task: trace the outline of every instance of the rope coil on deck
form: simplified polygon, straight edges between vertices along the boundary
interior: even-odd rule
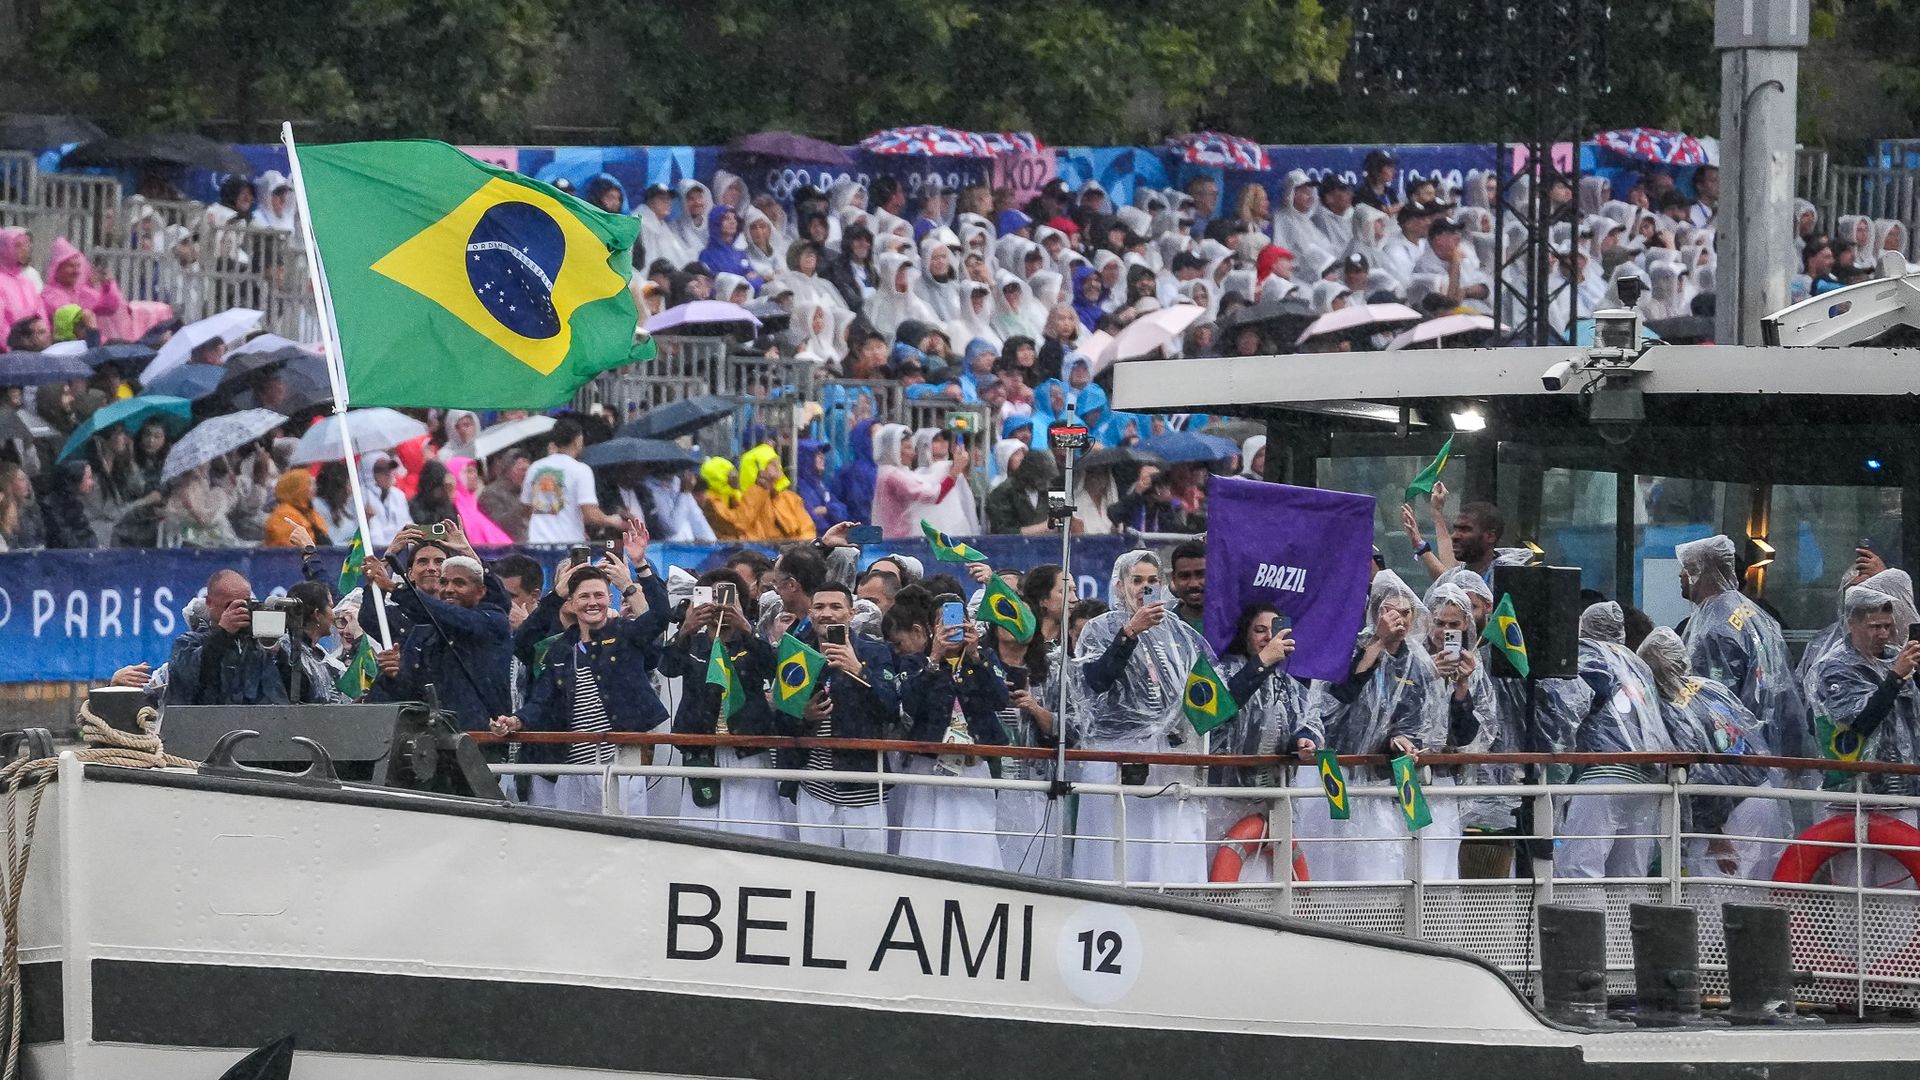
[[[19,1077],[23,997],[19,963],[19,910],[31,853],[31,847],[46,787],[52,782],[58,767],[58,757],[19,757],[0,767],[0,786],[5,787],[6,853],[0,864],[0,920],[4,920],[5,940],[0,949],[0,993],[7,998],[7,1042],[3,1076],[7,1080]],[[141,732],[131,733],[114,728],[94,714],[83,701],[78,717],[86,748],[73,752],[81,762],[114,765],[131,768],[197,767],[200,763],[165,753],[160,737],[152,731],[159,714],[153,707],[143,707],[135,718]],[[29,796],[24,830],[19,827],[19,802],[23,786]]]

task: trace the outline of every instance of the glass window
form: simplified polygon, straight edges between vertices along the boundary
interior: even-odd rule
[[[1634,605],[1646,612],[1656,625],[1678,626],[1693,610],[1681,591],[1674,548],[1682,543],[1723,532],[1740,543],[1744,537],[1748,487],[1724,482],[1640,475],[1635,480],[1635,559],[1637,564]]]
[[[1515,542],[1530,539],[1546,551],[1545,559],[1549,565],[1580,567],[1582,587],[1612,595],[1615,587],[1616,539],[1616,473],[1579,469],[1549,468],[1540,471],[1541,494],[1539,536],[1511,538]]]
[[[1891,564],[1899,562],[1901,535],[1901,492],[1896,488],[1778,485],[1772,488],[1768,541],[1776,548],[1775,560],[1765,573],[1763,598],[1779,612],[1783,626],[1791,631],[1815,631],[1834,621],[1840,582],[1863,540]]]
[[[1401,526],[1401,506],[1406,487],[1432,459],[1431,455],[1320,458],[1317,464],[1319,487],[1374,496],[1376,500],[1374,533],[1388,568],[1405,580],[1415,591],[1423,593],[1432,579],[1414,556]],[[1462,500],[1456,485],[1463,483],[1465,454],[1453,454],[1443,476],[1453,490],[1449,497],[1449,510],[1457,510]],[[1422,536],[1430,542],[1434,539],[1429,503],[1423,498],[1414,506]]]

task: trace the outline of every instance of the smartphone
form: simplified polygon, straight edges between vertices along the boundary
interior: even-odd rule
[[[857,546],[880,543],[883,537],[881,528],[876,525],[859,525],[849,530],[848,538],[851,543]]]
[[[737,591],[733,583],[723,583],[713,585],[713,602],[724,607],[732,607],[737,601]]]
[[[1010,690],[1024,690],[1030,686],[1029,675],[1026,669],[1022,667],[1009,667],[1006,673],[1006,682]]]
[[[1166,605],[1170,599],[1168,591],[1164,585],[1156,585],[1146,590],[1142,599],[1142,606],[1156,604]]]
[[[1909,625],[1908,634],[1908,642],[1920,641],[1920,623],[1915,623]]]
[[[942,605],[941,614],[941,623],[944,638],[949,641],[960,641],[964,636],[963,628],[966,618],[965,603],[950,600]]]
[[[692,600],[693,606],[698,607],[714,604],[716,597],[715,588],[711,586],[702,586],[696,585],[692,591]]]
[[[846,647],[849,643],[849,628],[844,624],[827,624],[821,627],[822,641],[827,643]]]
[[[1444,650],[1445,655],[1452,659],[1458,659],[1462,653],[1463,639],[1463,631],[1450,629],[1443,632]]]
[[[591,561],[591,550],[587,544],[573,544],[568,551],[568,565],[582,565]]]
[[[449,534],[446,522],[435,522],[427,525],[427,531],[430,536],[436,538],[443,538]]]

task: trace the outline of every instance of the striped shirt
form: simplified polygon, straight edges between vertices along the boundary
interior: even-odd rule
[[[813,797],[822,802],[842,806],[870,806],[882,802],[881,788],[874,784],[807,780],[801,785]],[[827,747],[814,747],[807,751],[805,768],[809,771],[831,771],[835,769],[834,751]],[[818,720],[811,734],[818,738],[831,738],[834,733],[831,714]],[[828,685],[823,683],[812,700],[831,700]]]
[[[573,704],[569,720],[569,730],[575,732],[611,732],[610,717],[591,666],[583,662],[576,665]],[[604,765],[612,759],[615,748],[609,744],[580,743],[568,745],[566,760],[569,765]]]

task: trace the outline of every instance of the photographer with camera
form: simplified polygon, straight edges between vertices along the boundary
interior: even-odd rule
[[[287,641],[286,628],[303,618],[297,603],[254,601],[249,581],[233,570],[217,571],[207,582],[205,606],[211,624],[202,629],[193,629],[176,640],[169,659],[165,702],[170,705],[250,705],[291,703],[290,678],[295,659]],[[317,687],[303,677],[299,700],[303,703],[321,703],[332,686]],[[267,610],[268,615],[255,625],[255,613]]]
[[[369,585],[390,593],[405,630],[399,631],[395,649],[379,654],[381,674],[370,695],[373,701],[431,701],[426,689],[433,686],[440,709],[453,714],[462,730],[485,730],[491,718],[507,711],[510,703],[508,683],[511,635],[504,584],[482,566],[456,523],[444,522],[435,527],[439,535],[418,545],[407,579],[396,582],[387,560],[368,558],[362,566]]]

